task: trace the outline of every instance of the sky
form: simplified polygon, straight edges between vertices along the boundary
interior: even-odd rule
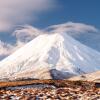
[[[66,32],[71,36],[79,41],[84,44],[100,52],[100,0],[0,0],[0,55],[1,59],[7,56],[16,50],[20,47],[26,44],[28,41],[33,39],[37,34],[39,31],[41,34],[41,30],[49,30],[53,31],[62,32],[60,31]]]
[[[33,24],[34,25],[35,25],[39,27],[45,27],[49,26],[53,24],[57,24],[67,22],[67,21],[78,22],[92,25],[97,26],[95,27],[100,28],[100,0],[55,0],[58,2],[54,5],[56,5],[56,8],[52,10],[52,11],[41,15],[41,16],[37,22],[39,23]]]

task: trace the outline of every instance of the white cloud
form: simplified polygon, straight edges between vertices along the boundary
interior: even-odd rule
[[[5,57],[9,56],[9,55],[17,50],[21,47],[25,45],[27,43],[25,43],[18,41],[17,42],[17,43],[13,45],[6,43],[5,43],[2,41],[0,41],[0,60],[4,58]]]
[[[25,25],[23,26],[22,26],[17,29],[13,32],[13,34],[16,38],[18,42],[21,42],[26,43],[31,40],[37,36],[41,34],[43,34],[42,30],[40,30],[36,28],[29,25]]]
[[[0,59],[1,59],[6,56],[7,56],[11,53],[12,49],[12,46],[9,44],[5,43],[2,41],[0,41]]]
[[[88,32],[98,32],[99,30],[93,26],[92,25],[88,25],[83,23],[79,23],[67,22],[67,23],[55,25],[49,26],[51,27],[49,27],[45,29],[48,30],[51,32],[58,32],[59,33],[66,32],[72,36],[76,37],[81,34],[84,33],[82,34],[86,33],[85,34]]]
[[[51,8],[51,6],[52,8],[55,0],[0,0],[0,29],[1,33],[3,31],[7,31],[11,29],[17,25],[20,24],[24,24],[28,23],[27,24],[31,21],[33,21],[37,19],[37,14],[43,12],[41,11],[45,11]]]

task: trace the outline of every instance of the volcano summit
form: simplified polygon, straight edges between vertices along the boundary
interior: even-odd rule
[[[30,78],[37,79],[65,79],[70,77],[74,75],[80,75],[86,73],[92,72],[100,70],[100,53],[82,44],[65,33],[55,33],[51,34],[43,34],[38,36],[34,39],[18,50],[0,62],[0,79],[11,79],[9,80],[21,79],[25,78],[26,79]]]

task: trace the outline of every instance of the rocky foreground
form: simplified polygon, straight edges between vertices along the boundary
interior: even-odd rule
[[[4,88],[4,87],[0,89],[0,100],[100,100],[100,88],[96,88],[95,84],[90,82],[89,83],[87,82],[82,83],[77,81],[78,82],[70,82],[72,83],[68,82],[67,84],[67,81],[65,86],[65,84],[63,85],[61,81],[61,84],[57,85],[59,83],[52,85],[54,84],[34,84],[22,86],[10,87],[8,87]]]

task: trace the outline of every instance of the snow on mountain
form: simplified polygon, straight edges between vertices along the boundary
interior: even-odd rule
[[[100,70],[100,53],[82,44],[66,34],[67,33],[54,33],[52,34],[45,34],[37,36],[36,38],[31,41],[21,48],[11,55],[6,58],[0,62],[0,79],[8,78],[9,79],[27,78],[46,79],[52,79],[50,78],[58,79],[62,79],[70,77],[70,76],[77,75],[85,73],[93,72],[99,70]]]

